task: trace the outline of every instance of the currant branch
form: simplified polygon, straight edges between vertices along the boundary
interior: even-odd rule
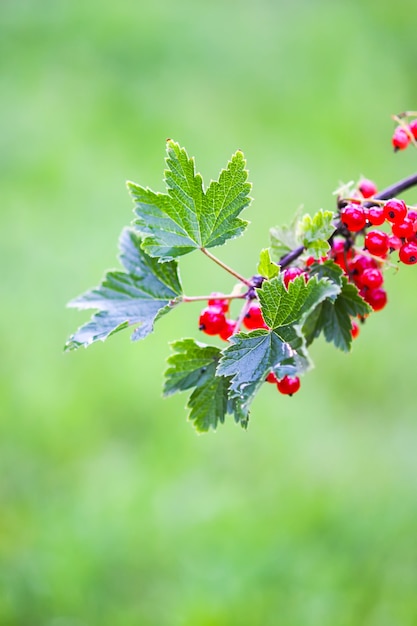
[[[128,187],[135,204],[135,218],[132,225],[123,231],[120,241],[120,259],[124,269],[107,273],[100,285],[72,301],[69,305],[82,309],[97,309],[92,319],[74,333],[65,345],[67,350],[89,345],[133,325],[132,340],[142,339],[152,332],[157,319],[182,303],[204,302],[205,306],[199,315],[198,328],[206,335],[223,341],[222,347],[205,345],[191,338],[174,341],[165,376],[164,395],[191,389],[188,405],[190,418],[199,432],[214,428],[230,414],[243,428],[247,427],[251,402],[264,383],[274,383],[281,394],[291,396],[300,390],[300,378],[311,366],[308,348],[320,335],[343,351],[349,351],[369,313],[382,310],[388,301],[383,287],[385,270],[393,266],[392,258],[398,250],[398,261],[407,265],[417,264],[417,208],[399,199],[399,195],[417,185],[417,172],[379,191],[373,181],[362,179],[356,184],[351,183],[338,190],[335,211],[318,211],[314,216],[304,215],[290,226],[271,229],[271,247],[261,250],[256,274],[247,279],[209,251],[244,233],[248,223],[239,216],[251,202],[243,152],[237,151],[215,181],[206,188],[192,158],[175,142],[168,140],[165,177],[166,193],[157,193],[129,181]],[[185,295],[178,272],[180,256],[199,250],[239,282],[229,294]],[[402,150],[417,140],[417,112],[408,111],[393,117],[397,125],[392,138],[394,151]],[[231,315],[236,302],[241,303],[237,315]]]

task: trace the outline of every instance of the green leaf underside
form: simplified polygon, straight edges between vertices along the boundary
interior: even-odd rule
[[[311,365],[301,330],[304,318],[326,298],[335,298],[340,291],[339,287],[327,279],[320,280],[313,278],[306,283],[302,276],[289,283],[289,290],[286,289],[280,276],[264,283],[257,291],[264,319],[270,330],[256,330],[249,333],[240,333],[230,338],[231,345],[223,352],[216,374],[231,377],[231,392],[247,410],[255,394],[263,383],[268,373],[272,371],[280,378],[286,374],[292,375],[304,373]]]
[[[247,181],[247,174],[243,153],[239,150],[233,155],[225,170],[221,171],[218,181],[212,181],[205,192],[201,175],[195,172],[194,158],[189,158],[185,150],[170,139],[167,143],[167,169],[164,176],[168,193],[156,193],[148,188],[144,188],[132,182],[128,182],[128,187],[135,203],[136,220],[134,224],[143,237],[142,246],[150,256],[156,257],[165,262],[200,248],[209,248],[221,245],[229,239],[239,236],[245,229],[248,223],[237,216],[250,204],[249,194],[251,186]]]
[[[269,249],[262,249],[260,254],[260,258],[257,269],[259,274],[267,279],[271,279],[277,276],[279,272],[279,266],[272,261]]]
[[[168,368],[165,373],[164,395],[170,395],[178,391],[182,391],[194,388],[186,406],[190,409],[189,418],[198,432],[206,432],[211,428],[216,429],[218,423],[224,423],[227,414],[233,414],[235,421],[246,427],[248,416],[242,408],[239,402],[229,396],[230,378],[216,375],[216,370],[221,354],[220,348],[202,344],[192,339],[185,339],[174,342],[171,346],[174,352],[168,359]]]
[[[301,241],[296,232],[296,220],[294,220],[290,226],[277,226],[270,229],[271,256],[276,262],[280,262],[280,258],[301,245]]]
[[[355,285],[349,283],[347,279],[343,275],[341,292],[334,301],[326,300],[317,307],[307,319],[304,325],[303,330],[308,345],[323,332],[326,341],[333,343],[338,348],[346,352],[350,350],[352,341],[351,328],[351,318],[368,314],[371,310],[368,304],[361,298]]]
[[[69,339],[65,347],[68,351],[82,346],[86,347],[99,340],[103,341],[116,332],[133,325],[139,325],[132,334],[132,340],[142,339],[152,332],[155,320],[173,307],[177,298],[181,295],[182,289],[178,275],[176,261],[162,264],[145,253],[141,247],[141,238],[134,230],[125,228],[120,239],[120,259],[125,271],[109,271],[99,286],[71,301],[68,306],[80,309],[98,309],[98,313],[94,314],[91,320],[76,331]]]

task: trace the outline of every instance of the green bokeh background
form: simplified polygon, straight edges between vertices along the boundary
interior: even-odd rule
[[[301,393],[289,400],[267,385],[255,402],[247,433],[229,422],[216,433],[198,437],[186,420],[184,396],[161,399],[162,373],[170,339],[197,335],[199,304],[177,309],[158,323],[157,333],[135,345],[123,333],[89,350],[63,355],[64,340],[89,316],[64,307],[67,301],[98,282],[106,268],[116,266],[116,239],[133,214],[125,186],[126,178],[161,190],[167,136],[186,146],[206,180],[214,177],[238,147],[247,155],[255,200],[245,215],[253,222],[244,238],[232,242],[218,254],[245,275],[253,274],[259,249],[268,244],[268,227],[288,221],[300,204],[308,211],[334,206],[333,188],[363,173],[383,187],[417,169],[415,150],[395,155],[390,151],[391,113],[417,107],[415,4],[365,1],[246,1],[179,2],[3,0],[0,7],[1,215],[1,264],[0,495],[0,624],[7,626],[299,626],[412,626],[417,620],[417,459],[415,267],[387,277],[390,306],[370,319],[348,357],[320,341],[312,350],[316,368],[303,380]],[[188,294],[230,289],[230,279],[197,253],[182,261],[182,276]]]

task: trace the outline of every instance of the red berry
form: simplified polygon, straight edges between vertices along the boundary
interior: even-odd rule
[[[358,337],[360,330],[359,326],[355,320],[351,320],[351,334],[353,339],[355,339]]]
[[[413,242],[408,242],[403,244],[399,250],[399,257],[400,261],[407,265],[411,265],[417,263],[417,243]]]
[[[393,235],[392,235],[388,237],[389,246],[390,250],[398,250],[403,244],[402,240],[399,238]]]
[[[235,333],[236,326],[236,322],[235,320],[227,319],[224,326],[219,333],[220,338],[226,341]]]
[[[374,182],[368,179],[364,179],[360,182],[359,186],[359,190],[363,197],[365,198],[369,198],[373,196],[377,191],[377,188]]]
[[[379,287],[383,284],[383,276],[381,272],[377,269],[373,268],[369,268],[364,271],[361,277],[361,283],[363,287],[367,287],[371,289],[375,289]]]
[[[367,210],[367,218],[369,222],[373,225],[381,225],[384,223],[385,219],[384,211],[383,207],[375,206],[371,207]]]
[[[367,255],[362,254],[358,254],[349,262],[348,267],[350,274],[359,274],[363,273],[366,269],[373,268],[377,268],[377,262],[371,257]]]
[[[221,298],[221,294],[212,294],[213,298],[212,296],[208,301],[208,306],[213,306],[218,307],[222,312],[227,313],[229,309],[229,302],[227,299]]]
[[[385,290],[381,288],[374,289],[365,289],[361,294],[364,299],[374,310],[374,311],[378,311],[384,308],[387,302],[387,295]]]
[[[278,380],[274,372],[270,372],[267,376],[265,380],[269,383],[277,383],[278,381]]]
[[[409,123],[409,129],[415,139],[417,139],[417,119],[415,119]]]
[[[280,393],[291,396],[299,390],[300,386],[300,379],[297,377],[285,376],[277,382],[277,387]]]
[[[352,248],[346,249],[345,244],[345,240],[335,240],[333,244],[332,248],[330,252],[330,256],[334,259],[334,262],[342,268],[346,273],[347,269],[347,262],[353,258],[353,252]]]
[[[407,215],[407,207],[403,200],[399,200],[394,198],[388,201],[384,206],[384,214],[386,219],[392,223],[404,221]]]
[[[360,254],[355,256],[353,260],[348,264],[348,272],[347,272],[349,276],[359,288],[363,287],[362,277],[365,270],[370,269],[374,269],[378,266],[375,260],[369,256]]]
[[[366,217],[364,211],[361,207],[350,204],[342,209],[341,214],[341,219],[345,226],[352,232],[357,232],[363,229],[366,225]]]
[[[290,267],[283,270],[282,276],[285,287],[288,288],[289,281],[290,282],[291,282],[296,278],[304,273],[300,268],[294,267]]]
[[[217,307],[209,307],[204,308],[200,315],[199,322],[199,329],[209,335],[215,335],[219,334],[226,324],[226,319],[224,313]]]
[[[261,310],[259,305],[255,303],[252,303],[248,311],[243,320],[243,323],[246,328],[250,330],[259,329],[266,329],[268,328],[265,323],[263,319]]]
[[[406,148],[410,142],[410,137],[403,127],[399,126],[395,130],[392,139],[392,144],[395,151],[402,150]]]
[[[396,222],[392,224],[392,234],[399,238],[409,238],[413,237],[414,233],[413,223],[410,219],[406,219],[402,222]]]
[[[409,209],[408,211],[407,218],[414,222],[416,219],[417,221],[417,210],[413,209]]]
[[[368,251],[376,256],[383,257],[387,253],[389,249],[389,245],[388,236],[385,232],[381,231],[370,231],[366,234],[365,241],[365,246]]]

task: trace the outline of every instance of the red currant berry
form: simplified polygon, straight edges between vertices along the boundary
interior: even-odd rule
[[[387,294],[385,290],[381,288],[377,288],[375,289],[365,289],[363,293],[361,294],[364,299],[374,310],[374,311],[378,311],[384,308],[387,302]]]
[[[299,390],[300,386],[300,379],[297,377],[285,376],[277,382],[277,387],[279,392],[285,395],[291,396]]]
[[[219,334],[220,338],[226,341],[235,333],[236,326],[236,322],[235,320],[227,319],[225,324],[223,328],[220,330]]]
[[[375,289],[379,287],[383,284],[383,276],[381,272],[377,269],[373,268],[365,269],[361,277],[361,283],[363,287],[367,287],[371,289]]]
[[[221,298],[221,294],[212,294],[213,298],[212,296],[208,301],[208,306],[213,306],[218,307],[222,312],[227,313],[229,309],[229,302],[227,299]]]
[[[199,322],[199,329],[209,335],[215,335],[219,334],[226,324],[226,319],[224,313],[217,307],[209,307],[204,308],[200,315]]]
[[[381,231],[370,231],[366,234],[365,241],[365,246],[368,251],[376,256],[383,257],[387,253],[389,249],[389,245],[388,236],[385,232]]]
[[[267,327],[263,319],[261,310],[259,304],[253,303],[250,307],[243,320],[243,323],[246,328],[250,330],[259,329],[266,329]]]
[[[407,218],[413,221],[417,220],[417,210],[413,209],[409,209],[408,211]]]
[[[392,224],[392,234],[399,238],[409,238],[413,237],[414,233],[413,222],[410,220],[406,219],[402,222],[396,222]]]
[[[274,372],[270,372],[267,376],[265,380],[269,383],[277,383],[278,381],[278,380]]]
[[[351,334],[353,339],[355,339],[358,337],[360,330],[359,326],[355,320],[351,320]]]
[[[399,126],[395,130],[392,139],[392,144],[395,151],[402,150],[406,148],[410,142],[410,137],[403,127]]]
[[[366,225],[366,217],[364,212],[361,207],[350,204],[342,209],[341,214],[341,219],[344,225],[352,232],[357,232],[363,229]]]
[[[359,190],[363,197],[365,198],[369,198],[373,196],[377,191],[377,188],[374,182],[368,179],[364,179],[360,182],[359,186]]]
[[[377,268],[377,262],[372,257],[362,254],[358,254],[349,262],[348,267],[350,274],[359,274],[363,273],[366,269],[373,268]]]
[[[351,247],[346,251],[345,244],[345,240],[335,240],[333,244],[330,254],[336,264],[345,272],[347,271],[347,262],[353,258],[353,251]]]
[[[399,238],[395,236],[391,235],[388,239],[389,245],[390,250],[398,250],[403,244],[402,240]]]
[[[385,218],[384,211],[383,207],[375,206],[371,207],[367,210],[367,218],[369,222],[373,225],[381,225],[385,222]]]
[[[404,201],[396,199],[390,199],[384,206],[384,214],[386,219],[392,223],[404,221],[407,215],[407,207]]]
[[[417,139],[417,119],[415,119],[409,123],[409,129],[415,139]]]
[[[304,273],[300,268],[294,267],[291,267],[284,269],[282,276],[285,287],[288,288],[289,281],[290,282],[291,282],[296,278]]]
[[[417,243],[413,242],[408,242],[403,244],[399,250],[399,258],[401,262],[408,265],[412,265],[417,263]]]

